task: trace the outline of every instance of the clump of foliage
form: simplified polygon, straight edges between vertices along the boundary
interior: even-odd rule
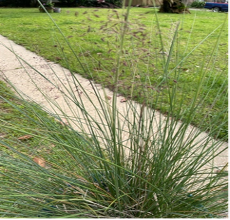
[[[183,0],[172,0],[174,1],[167,0],[163,0],[159,10],[159,12],[164,13],[190,13],[188,9],[182,1]]]
[[[193,1],[190,6],[190,7],[195,8],[204,8],[205,2],[203,1]]]
[[[76,6],[77,3],[82,1],[83,0],[78,1],[72,0],[59,0],[59,2],[63,4],[65,6]]]
[[[32,6],[36,4],[36,1],[26,0],[2,0],[1,3],[0,1],[1,5],[5,6],[18,7],[27,7]]]

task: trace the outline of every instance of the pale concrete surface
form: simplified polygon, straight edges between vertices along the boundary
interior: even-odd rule
[[[74,119],[71,124],[75,130],[89,132],[83,118],[84,117],[78,107],[73,102],[66,99],[62,92],[72,88],[74,89],[69,94],[69,98],[74,93],[78,99],[77,102],[82,102],[90,116],[97,121],[104,123],[104,117],[95,109],[101,109],[100,105],[95,95],[94,88],[96,88],[99,94],[106,100],[106,97],[112,97],[113,93],[107,89],[103,90],[101,86],[93,83],[77,74],[74,75],[79,84],[76,86],[70,72],[66,69],[57,64],[50,62],[32,52],[31,52],[0,35],[0,80],[4,80],[16,87],[23,94],[41,105],[47,112],[62,114],[60,110],[61,109],[70,117]],[[121,102],[124,97],[120,96],[117,99],[117,107],[119,112],[124,115],[123,125],[125,130],[122,134],[124,141],[129,137],[128,131],[127,117],[131,122],[137,114],[140,113],[141,105],[134,102],[129,102],[133,105],[136,112],[126,110],[129,108],[128,102]],[[228,162],[228,152],[226,151],[219,155],[214,162],[214,166],[220,169]],[[154,127],[158,128],[159,123],[164,121],[165,117],[155,110],[154,115],[155,119],[152,132],[154,139],[160,131],[155,129]],[[192,126],[189,126],[186,132],[185,141],[188,141],[196,133],[200,131]],[[202,145],[203,140],[208,136],[203,131],[194,141]],[[30,64],[33,68],[24,63],[20,63],[15,54],[8,50],[5,46],[11,48],[17,55]],[[149,115],[154,114],[152,110],[145,108],[145,110]],[[221,143],[220,150],[227,147],[227,143]],[[179,130],[181,125],[179,122],[175,129],[175,131]],[[44,75],[47,79],[43,78],[34,68]],[[107,100],[108,106],[112,103],[112,99]],[[148,119],[146,116],[146,124],[148,124]],[[128,147],[129,142],[125,141]],[[216,141],[212,139],[210,143]],[[48,97],[49,101],[44,96],[44,95]],[[60,106],[60,108],[54,106],[56,105]],[[43,96],[40,91],[44,92]],[[84,88],[80,88],[81,85]],[[99,132],[98,135],[102,135]],[[101,141],[103,142],[103,137]]]

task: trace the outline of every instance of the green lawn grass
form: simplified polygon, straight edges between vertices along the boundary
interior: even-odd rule
[[[0,136],[1,140],[2,140],[8,144],[13,146],[22,153],[28,155],[32,159],[38,152],[42,150],[46,152],[50,150],[51,143],[41,138],[37,138],[34,136],[27,135],[27,132],[31,132],[38,135],[43,132],[44,132],[44,128],[39,127],[38,123],[34,122],[37,120],[32,108],[28,108],[25,102],[15,97],[14,93],[6,86],[6,84],[0,81],[0,94],[2,98],[0,100],[0,118],[2,126],[0,126]],[[5,150],[4,151],[12,154],[12,151],[5,145],[0,144],[1,148]],[[47,113],[40,109],[39,114],[43,115],[43,117],[48,117]],[[52,120],[54,124],[59,125],[53,118]]]
[[[182,111],[186,113],[188,104],[195,95],[200,79],[204,82],[199,94],[199,100],[204,102],[191,123],[205,130],[215,129],[227,116],[227,21],[223,27],[223,32],[220,28],[213,32],[216,28],[223,24],[228,14],[223,13],[214,13],[206,11],[194,11],[190,14],[157,14],[157,20],[153,9],[147,8],[131,8],[129,30],[126,34],[123,51],[122,51],[118,91],[127,97],[142,103],[151,93],[154,101],[154,93],[160,93],[161,105],[152,106],[166,114],[169,107],[167,89],[176,82],[179,89],[177,96],[178,112],[183,98]],[[48,59],[58,63],[71,70],[114,90],[114,73],[116,69],[116,55],[122,24],[121,19],[125,16],[122,10],[71,8],[63,8],[61,13],[53,13],[52,17],[67,38],[75,53],[83,65],[80,65],[54,25],[47,15],[43,13],[39,13],[38,9],[0,9],[0,34]],[[177,25],[179,26],[174,47],[168,66],[164,63],[170,51],[170,47]],[[214,136],[222,138],[227,136],[227,122],[225,128]],[[158,25],[158,19],[164,48],[161,47]],[[205,37],[210,36],[193,51],[193,50]],[[201,71],[206,70],[205,77],[201,79]],[[190,54],[181,64],[180,61],[189,54]],[[210,127],[210,120],[214,121]],[[218,43],[217,39],[221,31]],[[219,94],[218,99],[214,98]]]

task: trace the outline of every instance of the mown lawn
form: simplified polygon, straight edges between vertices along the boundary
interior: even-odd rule
[[[4,141],[7,145],[0,144],[1,149],[5,149],[3,150],[11,154],[14,152],[8,146],[13,146],[17,150],[33,159],[36,154],[42,150],[45,152],[51,151],[51,143],[41,137],[37,138],[35,136],[26,134],[29,132],[38,135],[44,132],[44,126],[42,129],[36,121],[38,119],[34,113],[33,104],[30,108],[21,100],[15,97],[12,91],[8,88],[6,84],[0,81],[0,122],[2,126],[0,126],[0,140]],[[38,108],[36,108],[38,114],[40,114],[44,117],[48,117],[47,113]],[[55,125],[60,126],[55,120],[51,118],[51,119]]]
[[[178,111],[182,105],[181,115],[186,115],[187,107],[195,95],[199,82],[203,80],[203,85],[200,89],[198,101],[204,102],[193,119],[193,124],[205,130],[215,129],[226,119],[227,115],[227,40],[228,39],[226,13],[214,13],[207,11],[193,11],[189,14],[155,14],[154,9],[148,8],[132,8],[130,12],[128,27],[125,38],[123,51],[118,54],[119,41],[123,23],[122,19],[126,16],[121,9],[113,10],[106,9],[64,8],[60,14],[53,13],[52,17],[67,39],[73,50],[70,49],[48,16],[43,13],[39,13],[38,9],[9,9],[1,8],[0,13],[0,34],[48,59],[58,63],[86,77],[114,90],[115,74],[117,70],[117,59],[120,58],[118,89],[120,93],[141,103],[145,101],[147,97],[153,100],[157,92],[161,100],[161,105],[152,106],[166,114],[169,107],[168,88],[176,83],[178,91],[177,93]],[[222,137],[227,136],[227,122],[225,128],[215,137]],[[173,48],[170,53],[170,48],[174,37],[174,44]]]

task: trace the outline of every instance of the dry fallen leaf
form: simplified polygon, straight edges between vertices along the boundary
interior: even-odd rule
[[[111,97],[110,96],[106,96],[107,100],[111,100]]]
[[[69,124],[67,120],[65,119],[61,120],[63,121],[57,121],[63,126],[68,126]]]
[[[93,15],[96,17],[100,17],[98,15],[93,13]]]
[[[136,75],[135,78],[140,79],[141,78],[140,75]]]
[[[42,158],[36,157],[32,160],[40,166],[45,168],[46,167],[46,163],[44,159]]]
[[[122,98],[120,102],[122,103],[127,101],[124,97],[123,100]]]
[[[30,135],[25,135],[20,137],[19,136],[18,140],[27,140],[32,138],[32,136]]]
[[[58,61],[63,59],[59,57],[55,57],[55,59]]]
[[[78,91],[78,95],[80,96],[84,93],[82,91]]]
[[[1,133],[0,134],[0,138],[4,138],[7,137],[7,134]]]

